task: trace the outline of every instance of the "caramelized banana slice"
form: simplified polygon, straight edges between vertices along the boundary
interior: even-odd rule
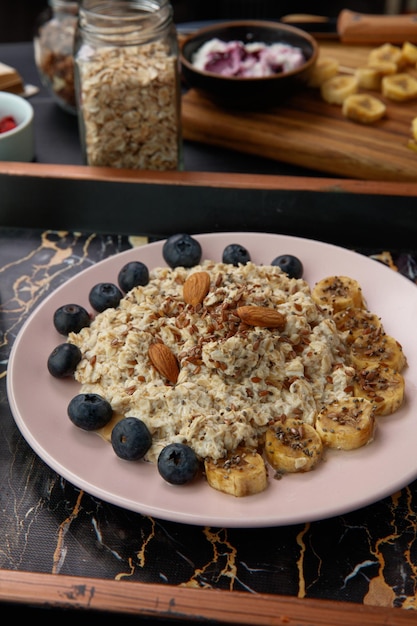
[[[386,115],[386,106],[382,101],[375,97],[367,94],[352,94],[345,99],[342,106],[342,111],[344,116],[354,121],[365,124],[372,124]]]
[[[350,450],[359,448],[369,443],[373,440],[376,422],[372,403],[367,399],[360,397],[351,397],[340,401],[336,401],[326,407],[318,414],[316,422],[316,429],[322,440],[323,444],[331,448],[346,450]]]
[[[379,364],[370,365],[363,369],[358,370],[354,378],[354,395],[358,397],[364,397],[374,404],[374,415],[390,415],[399,409],[403,403],[405,390],[405,384],[403,376],[398,372],[389,367]]]
[[[312,298],[319,306],[331,306],[334,313],[351,307],[366,308],[361,288],[358,282],[350,277],[342,276],[331,276],[318,281],[312,289]]]
[[[406,73],[402,73],[391,76],[384,76],[382,80],[382,94],[389,99],[397,101],[408,101],[417,98],[417,79]]]
[[[304,472],[312,470],[322,458],[323,446],[321,439],[314,427],[299,420],[295,419],[286,419],[283,423],[279,422],[269,427],[266,433],[264,452],[267,461],[278,473],[297,472]]]
[[[327,103],[338,105],[342,105],[345,98],[353,94],[358,92],[358,80],[356,76],[352,75],[337,75],[323,82],[321,86],[321,96]]]
[[[268,480],[265,462],[261,455],[255,451],[244,449],[238,449],[226,458],[215,461],[210,459],[205,459],[205,472],[208,483],[211,487],[217,490],[237,497],[241,497],[259,493],[266,489]]]
[[[366,309],[355,307],[350,307],[336,313],[333,318],[337,328],[341,332],[345,333],[345,339],[348,344],[352,344],[359,335],[367,335],[373,333],[377,334],[379,332],[383,333],[383,327],[380,318],[375,314]]]
[[[335,58],[322,56],[318,59],[316,63],[309,76],[308,83],[307,83],[309,87],[316,88],[320,87],[323,83],[325,81],[337,75],[339,70],[339,62]]]
[[[406,366],[406,359],[401,345],[396,339],[389,335],[385,334],[376,334],[372,333],[370,334],[357,337],[350,347],[350,360],[356,369],[362,369],[372,364],[382,364],[399,372]]]

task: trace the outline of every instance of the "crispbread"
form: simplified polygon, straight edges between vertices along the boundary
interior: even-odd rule
[[[0,62],[0,91],[7,91],[12,93],[19,94],[24,91],[24,86],[23,81],[20,75],[16,69],[4,63]]]

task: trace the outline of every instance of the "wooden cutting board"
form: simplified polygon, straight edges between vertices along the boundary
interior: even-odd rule
[[[372,125],[359,124],[344,118],[340,106],[330,105],[322,100],[318,90],[306,89],[290,99],[281,107],[261,112],[248,112],[229,111],[213,104],[192,89],[183,95],[182,106],[183,133],[184,139],[223,147],[264,157],[329,174],[362,180],[409,181],[417,182],[417,152],[407,147],[411,136],[411,121],[417,114],[417,100],[399,103],[382,98],[387,103],[387,113],[385,118]],[[339,60],[342,71],[350,72],[360,65],[366,65],[367,56],[372,46],[352,46],[331,42],[321,42],[321,54],[333,56]]]

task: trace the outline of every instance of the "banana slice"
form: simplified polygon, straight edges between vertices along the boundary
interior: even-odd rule
[[[264,451],[267,462],[279,473],[296,472],[304,472],[312,470],[322,458],[323,446],[321,439],[314,427],[299,420],[295,419],[286,419],[283,423],[279,422],[268,428],[266,434]]]
[[[414,140],[417,141],[417,117],[414,117],[411,123],[411,132]]]
[[[316,88],[320,87],[324,81],[329,79],[338,74],[339,68],[339,62],[335,58],[329,57],[319,57],[312,71],[311,72],[307,83],[309,87]]]
[[[365,124],[372,124],[386,115],[386,105],[380,100],[372,95],[364,94],[352,94],[345,99],[342,106],[342,112],[344,116],[354,121]]]
[[[382,79],[383,76],[392,75],[397,73],[398,69],[397,65],[395,63],[387,61],[378,61],[380,62],[375,62],[367,66],[372,69],[378,73]]]
[[[403,57],[402,48],[389,43],[386,43],[371,50],[368,56],[368,65],[371,66],[375,64],[384,63],[391,63],[395,65],[398,70],[403,64]]]
[[[411,126],[411,130],[412,138],[408,140],[407,147],[412,150],[416,152],[417,152],[417,117],[416,117],[412,119]]]
[[[354,395],[358,397],[362,397],[366,398],[373,403],[375,415],[390,415],[399,409],[403,403],[405,390],[405,382],[403,376],[398,372],[389,367],[379,364],[374,364],[357,371],[354,380]]]
[[[356,369],[362,369],[372,364],[381,364],[394,370],[401,372],[407,363],[406,358],[401,345],[396,339],[389,335],[378,333],[377,334],[371,333],[371,334],[358,336],[350,347],[350,360]]]
[[[406,73],[401,73],[390,76],[383,76],[381,87],[383,96],[396,101],[408,101],[417,98],[417,79]]]
[[[205,472],[208,483],[211,487],[219,491],[238,497],[246,496],[258,493],[264,491],[268,485],[267,471],[264,459],[260,454],[255,451],[244,449],[238,449],[226,458],[215,461],[211,459],[205,459]]]
[[[402,58],[406,64],[413,65],[417,63],[417,46],[409,41],[405,41],[402,46]]]
[[[378,332],[384,332],[380,318],[375,314],[366,309],[354,307],[350,307],[336,313],[333,317],[335,323],[338,330],[345,334],[345,339],[348,345],[352,344],[358,336],[362,335],[375,334]]]
[[[358,80],[356,76],[352,75],[337,75],[323,82],[321,86],[321,96],[327,103],[338,105],[342,105],[345,98],[353,94],[358,92]]]
[[[317,416],[315,427],[323,442],[323,444],[331,448],[346,450],[351,450],[359,448],[369,443],[373,440],[376,423],[372,403],[367,399],[360,397],[351,397],[340,401],[336,401],[325,407]]]
[[[383,74],[377,69],[373,67],[358,67],[355,71],[355,75],[358,81],[358,85],[359,89],[372,90],[376,91],[380,91],[381,87],[382,76]]]
[[[312,299],[320,306],[328,306],[332,307],[334,313],[351,307],[362,308],[366,308],[361,288],[358,282],[350,277],[342,276],[331,276],[318,281],[312,289]]]

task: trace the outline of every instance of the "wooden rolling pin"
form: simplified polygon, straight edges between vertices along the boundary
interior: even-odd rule
[[[337,31],[342,43],[382,44],[387,42],[401,44],[406,41],[413,43],[417,43],[417,14],[391,15],[376,15],[355,13],[349,10],[343,10],[339,15],[337,22]]]
[[[340,12],[337,19],[318,15],[294,14],[283,16],[281,21],[309,31],[318,38],[325,37],[333,37],[339,39],[342,43],[378,45],[385,43],[400,44],[406,41],[417,44],[417,13],[396,15],[376,14],[364,14],[345,9]]]

